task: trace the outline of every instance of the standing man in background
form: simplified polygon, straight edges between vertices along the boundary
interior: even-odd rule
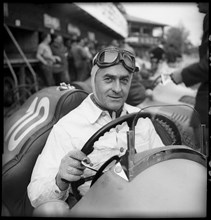
[[[209,105],[208,107],[209,99],[209,90],[208,86],[209,72],[209,60],[208,62],[209,56],[208,44],[209,40],[209,3],[207,2],[199,2],[197,4],[200,13],[204,13],[205,15],[203,22],[203,34],[201,44],[199,47],[199,61],[188,66],[182,69],[177,70],[171,74],[171,78],[174,83],[177,84],[184,82],[184,84],[188,87],[192,86],[196,84],[200,83],[196,96],[195,107],[194,105],[195,110],[199,113],[199,115],[202,125],[203,123],[206,127],[206,138],[208,142],[208,117]],[[193,117],[192,119],[192,126],[195,127]]]
[[[89,63],[90,58],[85,49],[83,43],[82,39],[79,36],[78,38],[72,39],[72,44],[71,51],[73,58],[77,76],[76,77],[76,81],[84,81],[89,78],[90,74]]]
[[[60,35],[53,35],[53,37],[51,47],[53,54],[60,57],[60,62],[58,62],[54,65],[54,69],[53,71],[55,75],[58,80],[57,84],[58,83],[62,82],[69,83],[70,83],[70,79],[68,69],[68,62],[67,58],[68,54],[67,47],[64,45],[62,36]]]
[[[54,86],[55,84],[55,82],[53,74],[53,64],[61,60],[59,56],[54,56],[51,49],[50,45],[51,39],[51,35],[48,33],[43,32],[42,34],[41,32],[41,41],[38,47],[36,55],[37,59],[40,61],[39,65],[42,72],[44,76],[47,86]]]
[[[149,51],[151,66],[151,70],[153,75],[155,74],[158,69],[160,63],[161,64],[165,58],[165,54],[164,45],[165,42],[162,40],[160,40],[159,45],[158,43],[157,47],[153,48]]]

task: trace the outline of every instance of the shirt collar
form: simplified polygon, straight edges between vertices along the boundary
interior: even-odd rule
[[[87,117],[91,124],[93,124],[97,121],[101,114],[102,114],[103,110],[98,107],[92,100],[91,97],[92,93],[88,95],[87,100],[87,109],[89,109],[89,111],[87,113]]]
[[[87,109],[89,109],[89,112],[87,112],[87,117],[91,124],[94,124],[99,118],[103,112],[105,112],[109,115],[108,111],[103,110],[95,104],[91,98],[91,95],[94,93],[92,93],[88,95],[87,100]],[[123,109],[121,115],[122,116],[128,113],[127,108],[127,104],[124,104]]]

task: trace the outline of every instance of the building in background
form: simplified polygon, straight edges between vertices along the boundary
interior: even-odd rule
[[[143,54],[157,44],[158,44],[159,40],[163,39],[164,37],[164,27],[168,25],[164,24],[144,19],[139,18],[126,14],[125,15],[126,20],[127,18],[128,26],[128,31],[129,33],[127,39],[126,39],[129,44],[134,47],[138,56],[142,57]]]

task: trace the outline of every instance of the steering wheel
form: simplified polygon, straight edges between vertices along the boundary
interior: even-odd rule
[[[92,135],[88,141],[86,142],[81,151],[87,155],[88,155],[94,150],[93,146],[96,141],[107,132],[112,128],[116,127],[118,125],[124,123],[122,122],[127,122],[128,125],[130,130],[134,129],[137,122],[140,117],[145,118],[147,117],[151,119],[155,119],[160,117],[160,115],[147,112],[134,112],[136,113],[131,113],[118,118],[110,122],[97,131],[96,133]],[[95,175],[94,177],[89,178],[83,178],[78,181],[74,182],[71,183],[73,194],[77,200],[80,200],[82,196],[81,196],[79,192],[78,187],[87,181],[93,178],[91,185],[92,186],[95,181],[102,175],[105,168],[115,159],[117,163],[120,159],[118,156],[114,156],[107,161],[103,164]],[[178,137],[179,132],[175,124],[171,122],[170,124],[171,126],[171,131],[175,133]],[[181,138],[179,135],[179,140],[176,144],[181,144]],[[165,117],[161,116],[163,121]],[[167,120],[171,121],[168,119],[167,119]]]

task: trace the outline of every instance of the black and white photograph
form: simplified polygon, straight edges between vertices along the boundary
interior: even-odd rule
[[[3,9],[3,136],[2,159],[2,196],[1,217],[112,218],[207,218],[209,214],[211,171],[209,121],[210,110],[209,71],[210,63],[209,2],[65,2],[45,3],[3,2]]]

